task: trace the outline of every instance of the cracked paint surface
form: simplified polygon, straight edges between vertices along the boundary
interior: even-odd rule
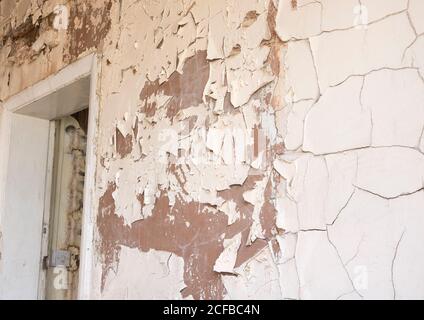
[[[396,299],[424,297],[423,221],[424,181],[424,9],[421,0],[367,0],[331,1],[253,0],[175,1],[99,0],[87,2],[76,0],[20,0],[15,6],[6,0],[1,0],[0,102],[89,53],[97,51],[100,63],[97,93],[100,106],[97,137],[95,262],[90,297],[97,298],[233,299]],[[64,5],[69,15],[67,29],[54,28],[59,20],[55,5]]]
[[[417,55],[421,35],[416,18],[418,1],[360,1],[367,12],[367,24],[357,26],[351,14],[358,1],[298,3],[296,10],[279,10],[277,21],[279,36],[288,43],[286,51],[288,108],[282,115],[285,125],[280,130],[285,133],[287,152],[274,161],[274,169],[285,178],[278,204],[277,226],[289,231],[282,236],[282,245],[287,251],[280,266],[280,279],[284,299],[393,299],[422,298],[424,290],[423,274],[412,271],[422,266],[421,249],[406,246],[404,242],[409,231],[417,244],[423,241],[415,231],[421,217],[423,181],[421,175],[424,164],[422,156],[423,106],[423,71]],[[289,8],[289,1],[279,1],[279,9]],[[411,266],[411,276],[406,275],[407,265]],[[403,250],[405,260],[398,259]],[[303,58],[297,61],[294,54]]]

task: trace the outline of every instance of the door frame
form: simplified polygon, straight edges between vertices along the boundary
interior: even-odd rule
[[[90,297],[93,262],[94,257],[93,252],[94,222],[97,206],[94,201],[96,181],[96,162],[99,106],[97,92],[97,82],[100,66],[96,54],[91,54],[80,59],[64,68],[56,74],[45,79],[9,98],[2,105],[3,109],[0,126],[0,144],[2,152],[0,152],[0,219],[4,212],[4,205],[7,170],[10,146],[11,114],[16,113],[24,114],[49,120],[72,114],[88,107],[89,111],[86,158],[86,172],[84,184],[84,192],[82,226],[78,291],[78,299],[89,299]],[[48,221],[50,213],[50,205],[46,203],[51,189],[47,180],[45,188],[46,194],[44,221]],[[43,277],[41,275],[39,279],[38,298],[44,299]],[[46,168],[46,179],[51,181],[49,176],[51,168]],[[73,93],[82,89],[86,93],[83,95]],[[43,253],[40,257],[40,271],[42,267]],[[0,251],[1,249],[1,228],[0,230]],[[49,158],[53,151],[49,149]],[[54,130],[54,125],[50,125],[51,130]],[[2,263],[0,259],[0,271]],[[60,101],[60,108],[57,106]],[[41,247],[45,247],[44,242]]]

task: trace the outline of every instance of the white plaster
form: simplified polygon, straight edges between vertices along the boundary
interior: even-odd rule
[[[355,19],[357,14],[355,12],[355,8],[358,8],[359,4],[357,0],[345,0],[341,1],[333,0],[319,0],[323,7],[322,14],[322,30],[327,31],[338,29],[344,29],[352,27],[355,25]]]
[[[356,185],[361,188],[368,191],[379,195],[382,197],[392,198],[400,195],[414,192],[424,187],[423,183],[424,179],[424,155],[417,151],[409,148],[395,147],[385,147],[381,148],[366,149],[358,152],[358,168]]]
[[[228,217],[228,225],[230,225],[236,222],[240,217],[240,213],[237,209],[237,203],[232,200],[228,200],[230,201],[226,201],[220,206],[219,210],[225,213]]]
[[[300,102],[294,103],[289,112],[287,119],[286,129],[287,131],[284,140],[285,145],[288,150],[296,150],[301,147],[303,143],[304,129],[304,122],[307,114],[313,105],[313,101],[302,101]]]
[[[351,283],[347,274],[340,262],[337,252],[328,240],[326,231],[310,231],[299,233],[296,251],[296,261],[300,284],[300,299],[336,299],[340,296],[353,290]]]
[[[299,299],[299,279],[297,273],[297,268],[295,259],[291,259],[283,264],[278,265],[278,269],[280,274],[280,283],[282,294],[282,299]]]
[[[284,264],[291,260],[295,258],[295,252],[298,234],[297,236],[297,233],[285,233],[285,234],[277,236],[276,238],[281,249],[282,254],[280,259],[277,264]]]
[[[148,252],[142,252],[137,249],[132,249],[122,245],[120,255],[120,262],[116,272],[110,272],[106,281],[105,289],[103,293],[103,298],[108,299],[163,299],[168,300],[181,299],[181,295],[180,291],[185,288],[183,276],[184,270],[184,262],[182,258],[168,252],[152,250]]]
[[[423,74],[424,76],[424,35],[421,35],[416,38],[405,51],[404,58],[404,63],[409,66],[418,68],[421,78],[423,78],[424,80]]]
[[[388,0],[390,1],[382,0],[361,0],[361,4],[367,9],[368,18],[370,22],[379,20],[396,13],[401,12],[407,9],[408,0]]]
[[[232,300],[236,299],[255,299],[259,300],[266,299],[281,299],[281,294],[278,270],[273,261],[271,251],[267,248],[263,250],[256,256],[236,269],[237,276],[229,276],[225,275],[222,277],[227,293],[227,298]]]
[[[303,41],[289,42],[287,46],[287,50],[283,58],[285,69],[285,75],[286,79],[285,84],[286,88],[293,91],[292,100],[296,101],[304,99],[314,99],[318,96],[319,90],[317,77],[311,51],[308,40]]]
[[[363,82],[362,77],[353,77],[337,87],[329,88],[320,99],[311,109],[307,115],[305,120],[303,149],[318,154],[323,154],[342,151],[356,148],[365,147],[370,144],[371,128],[371,116],[369,110],[362,106],[360,102],[360,94]]]
[[[423,192],[419,192],[413,195],[400,197],[392,200],[386,200],[359,190],[355,194],[334,225],[329,227],[329,237],[337,248],[341,258],[353,280],[358,293],[366,299],[392,299],[419,298],[424,295],[423,269],[422,248],[417,240],[421,237],[420,227],[423,223],[422,208],[424,201]]]
[[[269,180],[269,178],[266,174],[263,179],[257,182],[256,183],[254,189],[247,191],[243,193],[243,199],[247,202],[253,205],[254,207],[252,214],[252,219],[253,221],[250,230],[249,236],[247,241],[247,245],[249,245],[257,239],[262,239],[264,238],[262,226],[260,219],[260,213],[265,201],[264,193]]]
[[[324,92],[328,86],[339,84],[351,75],[365,74],[371,71],[385,67],[390,68],[397,68],[402,66],[402,58],[403,52],[415,37],[406,14],[399,14],[387,18],[377,23],[368,26],[368,28],[352,29],[327,33],[321,35],[310,39],[313,54],[317,69],[320,89]]]
[[[292,0],[279,0],[278,11],[276,19],[276,30],[281,39],[285,41],[292,39],[303,39],[321,33],[321,4],[318,2],[313,2],[302,0],[297,2],[297,8],[292,8]]]
[[[215,262],[213,269],[216,272],[230,273],[234,273],[234,268],[236,261],[237,257],[237,253],[239,249],[241,242],[241,233],[240,233],[230,239],[225,239],[223,245],[225,246],[223,251]]]
[[[347,203],[354,192],[354,184],[356,180],[357,172],[357,156],[355,152],[348,152],[344,153],[325,156],[325,159],[329,177],[328,190],[325,200],[325,216],[327,225],[332,224],[340,212]]]
[[[293,196],[296,200],[297,204],[299,221],[299,227],[301,230],[314,229],[325,229],[325,198],[328,192],[328,172],[324,158],[310,157],[306,163],[302,161],[300,165],[306,165],[297,171],[297,175],[293,181],[294,190],[296,190]]]
[[[252,95],[254,93],[259,89],[273,80],[274,78],[266,69],[261,68],[269,55],[269,47],[263,46],[253,49],[249,49],[244,51],[236,56],[232,56],[227,59],[227,77],[229,85],[229,90],[231,93],[231,102],[234,107],[239,107],[247,103]]]
[[[422,34],[424,31],[424,21],[421,15],[424,10],[424,2],[419,0],[409,0],[409,7],[408,12],[412,22],[413,26],[418,34]]]
[[[371,110],[372,118],[372,146],[388,146],[393,145],[415,147],[418,145],[424,125],[424,82],[422,82],[417,71],[413,69],[406,69],[397,71],[383,70],[369,74],[365,79],[362,94],[362,103],[367,109]]]

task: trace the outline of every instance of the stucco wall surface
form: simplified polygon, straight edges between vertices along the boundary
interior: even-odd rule
[[[201,0],[25,0],[16,1],[0,0],[0,102],[54,73],[83,56],[96,51],[99,58],[97,94],[100,106],[97,137],[95,261],[90,298],[239,299],[385,299],[424,298],[424,77],[424,0]]]

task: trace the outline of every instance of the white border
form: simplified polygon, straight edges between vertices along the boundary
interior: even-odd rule
[[[24,90],[8,99],[4,104],[4,108],[10,112],[15,112],[22,108],[31,104],[73,83],[82,78],[90,76],[92,74],[93,60],[96,60],[94,55],[89,55],[75,62],[61,70],[56,74],[49,77]]]
[[[5,184],[5,178],[7,173],[8,153],[10,146],[10,127],[11,119],[10,114],[15,112],[73,83],[78,80],[90,76],[90,81],[89,116],[88,125],[88,132],[86,162],[86,174],[85,178],[81,244],[80,251],[80,260],[78,294],[79,299],[90,299],[92,273],[93,253],[94,214],[96,207],[94,203],[95,190],[96,156],[96,149],[98,118],[98,110],[99,112],[97,93],[98,61],[95,54],[91,54],[66,67],[58,73],[47,78],[11,97],[3,103],[3,110],[0,125],[0,145],[1,149],[7,152],[0,152],[0,218],[4,210]]]
[[[46,170],[45,188],[44,203],[44,208],[42,226],[41,225],[42,233],[42,239],[40,251],[40,256],[42,260],[43,257],[48,255],[49,235],[49,222],[50,218],[53,177],[54,148],[55,144],[55,136],[56,126],[54,121],[50,121],[49,126],[48,148],[48,152]],[[43,268],[42,264],[39,269],[38,290],[38,300],[45,300],[46,288],[46,278],[47,274]],[[41,265],[43,262],[41,260]],[[43,230],[46,229],[46,232]]]
[[[80,252],[79,281],[78,290],[78,299],[83,300],[90,299],[92,274],[92,268],[94,260],[94,244],[93,240],[94,236],[95,220],[97,209],[94,199],[96,187],[96,165],[97,143],[98,125],[99,107],[97,91],[98,67],[98,61],[96,55],[93,54],[91,64],[89,112],[87,139],[86,166],[84,189],[83,216],[82,223],[82,234]]]
[[[2,106],[2,112],[0,122],[0,179],[0,254],[3,248],[2,245],[2,224],[1,222],[3,214],[4,216],[5,204],[6,184],[8,163],[9,159],[9,151],[8,153],[10,143],[11,121],[11,116],[9,112]],[[2,269],[3,261],[0,256],[0,272]]]

